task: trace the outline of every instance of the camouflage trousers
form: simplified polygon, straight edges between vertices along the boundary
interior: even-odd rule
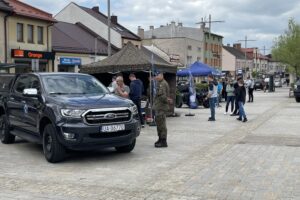
[[[155,119],[156,121],[157,129],[158,137],[162,139],[167,139],[167,133],[166,118],[166,114],[157,114]]]

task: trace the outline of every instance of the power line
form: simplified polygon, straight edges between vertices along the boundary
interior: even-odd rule
[[[247,66],[246,62],[247,64],[247,42],[251,41],[255,41],[257,40],[249,39],[247,37],[247,35],[246,35],[244,40],[238,40],[238,42],[245,42],[245,59],[244,57],[245,61],[245,69],[247,68],[246,65]]]

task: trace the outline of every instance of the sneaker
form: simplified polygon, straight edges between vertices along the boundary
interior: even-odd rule
[[[224,112],[224,115],[227,115],[227,112]]]
[[[247,118],[244,118],[243,122],[247,122],[248,121]]]
[[[143,125],[141,125],[142,128],[146,128],[145,127],[144,123]]]
[[[209,118],[208,121],[217,121],[215,119],[211,118]]]
[[[242,121],[242,118],[238,117],[240,118],[237,118],[238,121]]]
[[[230,115],[234,114],[232,113],[234,112],[230,112]]]

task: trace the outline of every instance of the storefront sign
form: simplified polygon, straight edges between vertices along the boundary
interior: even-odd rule
[[[81,65],[81,58],[73,58],[61,57],[60,60],[60,64],[63,65]]]
[[[50,52],[34,51],[23,50],[17,49],[12,49],[12,57],[15,58],[21,58],[38,59],[43,59],[50,60],[54,59],[54,53]]]

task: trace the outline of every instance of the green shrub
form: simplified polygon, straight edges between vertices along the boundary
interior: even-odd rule
[[[208,88],[208,84],[204,83],[198,83],[195,85],[197,91],[198,90],[207,90]]]

